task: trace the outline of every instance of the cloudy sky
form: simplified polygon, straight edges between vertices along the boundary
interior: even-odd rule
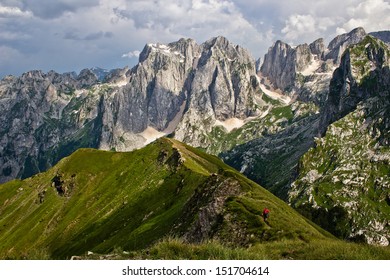
[[[239,44],[250,50],[254,58],[262,57],[275,40],[281,40],[295,45],[300,43],[311,42],[320,37],[328,41],[337,35],[351,30],[361,25],[367,31],[390,30],[390,0],[318,0],[314,1],[302,0],[117,0],[0,0],[0,78],[7,74],[19,75],[29,70],[40,69],[46,72],[52,70],[59,72],[75,71],[96,66],[109,69],[136,65],[139,53],[147,42],[169,43],[184,37],[194,38],[199,44],[217,35],[223,35],[235,44]]]

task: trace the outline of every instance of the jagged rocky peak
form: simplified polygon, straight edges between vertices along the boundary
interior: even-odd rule
[[[318,58],[323,58],[323,55],[326,49],[325,45],[324,40],[323,38],[320,38],[316,40],[309,45],[311,53],[318,56]]]
[[[198,48],[198,45],[195,40],[194,40],[190,38],[182,38],[178,40],[178,41],[170,43],[168,45],[172,50],[176,51],[185,56],[189,53],[192,53],[193,50]]]
[[[295,55],[296,71],[300,72],[305,70],[308,66],[312,60],[312,54],[309,45],[305,44],[300,44],[302,45],[298,45],[295,49]]]
[[[112,70],[105,69],[98,67],[94,67],[90,69],[97,77],[100,82],[104,81],[109,74],[110,74]]]
[[[367,35],[360,44],[355,46],[351,46],[347,52],[347,54],[349,53],[351,57],[351,62],[356,69],[356,74],[357,79],[372,71],[376,69],[380,69],[384,67],[389,66],[389,59],[390,49],[382,40],[375,38],[371,35]]]
[[[185,114],[175,130],[175,138],[186,142],[194,146],[203,147],[209,147],[211,141],[209,135],[217,124],[225,127],[229,127],[231,123],[245,123],[242,121],[251,116],[259,115],[261,111],[259,104],[260,94],[260,90],[256,75],[255,61],[251,56],[248,51],[241,47],[233,44],[223,37],[216,37],[207,41],[200,46],[202,51],[200,57],[193,62],[196,67],[189,78],[188,96]]]
[[[367,35],[365,31],[362,27],[354,28],[351,32],[340,35],[335,38],[329,43],[328,47],[328,51],[329,51],[326,55],[326,59],[332,59],[336,64],[340,63],[341,57],[344,52],[347,48],[349,46],[353,44],[357,44],[358,43]]]
[[[286,58],[292,53],[293,49],[290,45],[279,40],[275,42],[275,43],[270,49],[269,47],[268,53],[265,55],[268,56],[264,58],[264,64],[267,58],[267,57],[273,60],[277,60],[275,61],[281,60]]]
[[[140,91],[146,94],[147,91],[151,97],[153,92],[159,92],[160,95],[163,92],[172,92],[179,95],[183,88],[189,74],[196,65],[195,61],[200,55],[200,48],[193,39],[180,39],[179,41],[171,43],[167,45],[158,43],[150,43],[146,45],[140,55],[139,64],[131,70],[131,80],[130,78],[131,87],[141,89]]]
[[[89,84],[93,84],[97,81],[86,71],[78,77],[72,73],[61,74],[51,71],[46,74],[41,71],[34,70],[17,77],[12,78],[12,82],[0,85],[0,148],[0,182],[16,178],[31,176],[45,169],[68,153],[63,150],[57,153],[61,145],[68,145],[72,147],[78,140],[70,144],[72,137],[81,138],[89,134],[89,129],[93,127],[91,120],[96,117],[97,103],[95,97],[86,97],[81,89]],[[83,126],[85,135],[80,131]],[[85,144],[92,141],[86,140]],[[90,139],[95,136],[89,135]],[[78,144],[74,146],[76,150]],[[90,90],[94,89],[88,86]]]
[[[15,82],[19,79],[18,78],[12,75],[8,75],[6,76],[0,80],[0,98],[4,97],[2,96],[7,96],[11,94],[11,92],[9,88],[14,86]]]
[[[35,83],[35,82],[44,80],[46,78],[46,74],[42,72],[44,71],[38,70],[33,70],[23,73],[19,79],[21,81],[22,81],[26,83]]]
[[[142,63],[147,60],[151,58],[151,54],[155,54],[159,58],[165,57],[176,58],[183,63],[184,62],[189,59],[192,59],[194,54],[198,51],[199,47],[196,42],[192,39],[186,39],[182,38],[175,42],[169,43],[168,45],[160,43],[152,43],[146,44],[140,55],[139,59],[139,63]]]
[[[200,59],[199,66],[192,85],[196,88],[195,92],[208,92],[210,97],[209,101],[215,117],[220,120],[225,120],[233,117],[244,118],[248,116],[248,100],[256,88],[256,76],[255,62],[247,50],[230,42],[224,37],[220,36],[212,39],[206,42],[201,46],[203,50]]]
[[[388,46],[380,40],[368,35],[360,43],[350,46],[345,52],[341,59],[340,67],[336,69],[330,82],[330,90],[328,96],[326,105],[321,116],[321,124],[320,128],[325,128],[334,121],[339,119],[355,109],[358,103],[372,97],[388,94],[390,86],[390,72],[389,68],[390,62],[390,50]]]
[[[202,58],[203,62],[213,56],[218,58],[219,60],[223,60],[227,63],[231,62],[246,63],[250,61],[255,68],[255,63],[253,58],[249,52],[244,48],[239,45],[236,45],[232,43],[226,38],[222,36],[218,36],[211,39],[205,42],[201,45],[202,51]]]
[[[54,71],[50,71],[47,73],[47,77],[51,82],[57,89],[58,91],[68,93],[80,88],[80,84],[78,80],[77,79],[77,74],[74,72],[70,72],[62,74],[60,74]]]
[[[298,73],[306,71],[309,67],[318,66],[317,64],[313,65],[314,60],[320,60],[322,59],[325,48],[323,39],[318,39],[309,45],[307,44],[302,44],[295,47],[295,48],[279,40],[270,48],[264,58],[264,61],[260,70],[262,76],[267,77],[274,87],[283,91],[291,91],[297,84],[296,78]],[[312,74],[316,69],[310,69],[310,72],[304,74]]]
[[[368,34],[370,35],[381,40],[387,44],[389,47],[390,45],[390,31],[380,31],[376,32],[372,32]]]
[[[149,142],[154,138],[174,132],[178,139],[186,138],[188,143],[198,146],[200,134],[209,133],[217,118],[222,121],[233,117],[245,118],[253,114],[256,110],[256,102],[254,95],[258,90],[256,82],[255,63],[253,59],[246,50],[231,43],[225,37],[216,37],[200,45],[191,39],[181,39],[170,44],[151,43],[146,45],[141,54],[139,64],[130,71],[128,84],[104,100],[104,108],[103,123],[108,129],[104,132],[100,145],[105,149],[129,150]],[[188,122],[197,126],[197,133],[188,130]]]
[[[83,69],[77,77],[77,79],[83,88],[92,86],[93,85],[98,83],[99,81],[99,79],[95,73],[90,69]]]
[[[218,36],[210,39],[202,44],[202,45],[204,48],[205,49],[212,49],[213,47],[216,48],[222,49],[225,51],[231,52],[231,51],[235,49],[235,46],[230,43],[228,39],[222,36]]]
[[[362,38],[366,36],[367,35],[365,31],[362,27],[359,27],[354,29],[348,33],[346,33],[336,36],[329,44],[327,49],[332,50],[347,42],[350,44],[355,44],[360,42]]]
[[[264,57],[264,61],[261,67],[260,75],[265,78],[271,83],[272,87],[294,97],[302,101],[312,101],[321,106],[324,103],[332,73],[339,64],[341,60],[341,56],[348,47],[361,41],[366,35],[364,28],[356,28],[350,32],[338,36],[329,43],[328,48],[325,47],[324,39],[320,38],[309,44],[301,44],[294,48],[287,44],[280,41],[277,41]]]
[[[294,65],[292,64],[293,60],[292,54],[294,49],[289,45],[279,40],[268,50],[266,55],[264,56],[264,60],[260,70],[261,75],[268,78],[271,83],[275,88],[284,89],[292,83],[295,78],[295,74],[293,70]]]
[[[128,82],[130,74],[131,71],[130,71],[129,67],[125,66],[127,67],[110,70],[108,74],[106,75],[102,81],[103,82],[120,86],[126,85]]]

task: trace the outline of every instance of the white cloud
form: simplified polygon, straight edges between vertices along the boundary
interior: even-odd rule
[[[18,7],[8,6],[4,6],[0,5],[0,18],[20,17],[28,17],[32,16],[32,13],[28,11],[23,11]]]
[[[285,36],[288,40],[295,40],[299,38],[300,37],[305,36],[305,34],[315,32],[316,28],[316,22],[314,18],[310,15],[299,15],[295,14],[291,16],[290,16],[288,20],[286,20],[286,22],[285,26],[281,31]]]
[[[362,27],[368,32],[382,30],[388,30],[390,26],[390,4],[388,0],[346,0],[342,1],[334,0],[325,0],[311,1],[299,0],[295,1],[279,0],[274,5],[280,20],[283,24],[279,24],[275,21],[276,26],[280,26],[280,34],[275,28],[275,33],[280,37],[279,39],[295,44],[306,42],[308,43],[320,37],[322,37],[329,41],[335,36],[344,33],[348,32],[357,27]],[[261,1],[265,6],[265,1]]]
[[[130,58],[139,57],[139,56],[141,52],[137,50],[133,51],[131,51],[122,55],[122,58]]]
[[[358,26],[363,26],[367,32],[388,29],[390,25],[389,0],[319,0],[315,1],[299,0],[294,1],[288,0],[163,0],[42,0],[38,1],[20,0],[0,0],[0,40],[2,44],[22,54],[24,59],[17,65],[19,74],[32,68],[40,68],[44,70],[70,71],[88,67],[99,66],[103,68],[125,67],[124,63],[136,63],[137,52],[128,50],[141,50],[146,43],[167,43],[175,41],[182,37],[192,38],[201,43],[213,37],[220,35],[227,37],[230,41],[249,49],[255,58],[261,57],[277,38],[291,44],[309,43],[322,36],[328,42],[338,34],[347,32]],[[12,68],[5,68],[0,58],[0,77]]]
[[[390,4],[388,1],[380,0],[368,0],[366,1],[361,1],[358,5],[349,7],[347,11],[349,17],[343,25],[343,30],[350,30],[358,26],[362,26],[368,31],[388,30],[390,26]]]
[[[240,11],[232,0],[196,0],[190,1],[186,0],[166,1],[162,0],[152,1],[118,1],[114,11],[117,18],[112,22],[119,23],[128,22],[136,29],[135,32],[142,33],[145,39],[145,43],[150,42],[157,42],[166,43],[175,41],[182,37],[186,37],[194,38],[199,44],[213,37],[221,35],[226,37],[231,41],[235,43],[251,49],[264,49],[272,43],[268,41],[270,30],[269,28],[259,31],[251,22],[246,19],[244,14]],[[257,51],[255,55],[261,55]]]
[[[285,25],[281,30],[281,34],[283,37],[283,39],[290,43],[296,44],[301,43],[310,43],[314,40],[321,37],[328,37],[328,35],[335,36],[334,31],[333,31],[335,27],[340,20],[339,16],[329,17],[323,17],[315,16],[308,14],[305,15],[293,14],[285,21]]]

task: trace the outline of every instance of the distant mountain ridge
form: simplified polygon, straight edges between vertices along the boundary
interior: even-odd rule
[[[203,137],[217,124],[233,118],[245,119],[262,113],[259,84],[256,77],[254,61],[246,50],[229,42],[226,38],[219,37],[210,40],[201,45],[190,39],[182,39],[169,45],[155,44],[147,44],[140,55],[140,63],[132,69],[125,68],[107,72],[97,69],[85,69],[76,76],[72,73],[58,74],[52,71],[46,74],[40,71],[31,71],[19,77],[8,76],[0,82],[0,108],[1,112],[0,141],[2,149],[0,151],[1,181],[19,177],[24,178],[46,169],[65,156],[82,147],[92,147],[107,150],[113,149],[123,151],[141,147],[157,138],[175,131],[176,138],[196,146],[201,146],[212,142]]]
[[[374,37],[379,39],[389,45],[390,43],[390,31],[380,31],[376,32],[371,32],[368,34]]]

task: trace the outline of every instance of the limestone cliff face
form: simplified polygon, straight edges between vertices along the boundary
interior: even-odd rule
[[[91,87],[96,81],[96,77],[90,72],[83,72],[78,76],[71,74],[65,74],[61,75],[51,71],[45,74],[40,71],[32,71],[24,74],[19,78],[8,76],[0,82],[0,168],[0,181],[6,181],[13,178],[30,176],[46,168],[61,158],[65,154],[66,146],[73,141],[83,141],[77,134],[81,130],[90,131],[95,130],[94,121],[98,114],[97,105],[99,99],[82,88]],[[86,142],[91,146],[96,146],[94,137],[90,137]],[[64,144],[62,151],[58,151],[55,147],[59,147]]]
[[[231,44],[225,37],[216,37],[200,45],[190,39],[183,39],[167,45],[157,44],[147,44],[140,55],[140,63],[128,72],[128,83],[124,86],[114,90],[109,95],[105,95],[102,104],[104,129],[99,147],[106,149],[127,150],[140,147],[147,143],[151,138],[174,132],[176,138],[192,145],[205,147],[211,143],[205,139],[207,134],[215,124],[217,120],[222,121],[232,118],[244,119],[260,113],[257,107],[260,90],[256,77],[254,60],[245,49]]]
[[[74,73],[59,74],[52,71],[46,74],[39,71],[31,71],[20,77],[7,77],[0,82],[0,109],[1,177],[2,182],[13,178],[30,176],[47,168],[60,159],[81,147],[92,147],[109,150],[127,151],[141,147],[159,137],[175,132],[177,138],[195,146],[208,146],[211,140],[207,140],[206,135],[218,121],[223,121],[233,118],[243,119],[261,113],[258,106],[260,91],[256,76],[255,61],[246,50],[231,43],[224,37],[216,37],[200,45],[191,39],[182,39],[167,45],[159,44],[147,44],[140,55],[139,64],[131,69],[126,68],[107,72],[97,69],[84,69],[78,76]]]
[[[104,149],[130,150],[142,146],[147,139],[139,134],[151,127],[156,133],[173,129],[169,125],[181,110],[188,94],[187,81],[193,69],[193,64],[199,53],[199,47],[194,40],[182,40],[168,45],[156,44],[147,44],[141,53],[139,64],[128,72],[127,84],[116,89],[109,95],[105,95],[102,106],[103,110],[103,126],[107,129],[103,132],[100,146]]]
[[[311,53],[318,56],[319,58],[323,59],[326,48],[324,43],[324,39],[323,38],[319,38],[309,45]]]
[[[370,36],[366,36],[359,44],[351,46],[346,50],[341,58],[340,66],[334,73],[326,103],[321,113],[319,129],[324,136],[315,140],[316,145],[301,158],[299,166],[299,174],[297,180],[292,184],[288,194],[290,203],[304,214],[339,237],[387,246],[390,242],[390,222],[389,215],[390,211],[389,144],[390,113],[389,109],[390,91],[390,50],[383,42]]]
[[[296,54],[293,48],[287,44],[280,41],[277,41],[268,51],[268,52],[264,57],[264,61],[260,69],[262,76],[267,77],[271,83],[275,88],[283,89],[283,90],[294,84],[296,73],[295,69],[294,60]]]
[[[328,86],[334,70],[340,63],[342,54],[348,47],[361,41],[366,34],[363,28],[357,28],[348,33],[344,34],[338,36],[330,42],[327,48],[322,38],[315,41],[309,45],[305,44],[299,45],[294,48],[282,42],[277,41],[274,46],[270,48],[264,59],[264,62],[261,67],[260,72],[261,76],[269,81],[273,88],[298,99],[306,102],[311,101],[317,104],[322,105],[328,91]]]
[[[199,146],[204,147],[210,144],[207,139],[207,133],[211,131],[217,120],[224,121],[233,118],[244,119],[248,117],[260,114],[260,112],[257,108],[260,96],[260,90],[255,71],[255,61],[246,50],[238,46],[234,46],[223,37],[218,37],[204,43],[201,47],[201,53],[195,64],[196,66],[190,78],[187,99],[187,103],[185,113],[175,132],[175,138],[195,146]]]
[[[348,33],[340,35],[335,38],[329,43],[328,48],[328,52],[326,55],[326,59],[332,59],[336,65],[337,64],[340,63],[342,55],[347,48],[348,46],[359,43],[366,35],[366,33],[364,29],[360,27],[355,29]]]
[[[390,56],[388,47],[381,41],[370,36],[366,36],[362,42],[347,49],[341,59],[340,67],[336,69],[330,82],[329,93],[321,117],[321,127],[324,131],[329,124],[341,118],[355,109],[358,103],[372,97],[376,96],[387,95],[390,87],[390,81],[389,60]]]
[[[324,97],[324,92],[327,92],[327,88],[333,69],[330,62],[326,62],[324,58],[326,51],[323,39],[318,39],[309,45],[305,43],[294,48],[278,40],[274,46],[269,49],[268,53],[264,56],[264,61],[260,69],[259,75],[268,83],[270,87],[284,94],[305,102],[313,101],[317,104],[322,104]]]

